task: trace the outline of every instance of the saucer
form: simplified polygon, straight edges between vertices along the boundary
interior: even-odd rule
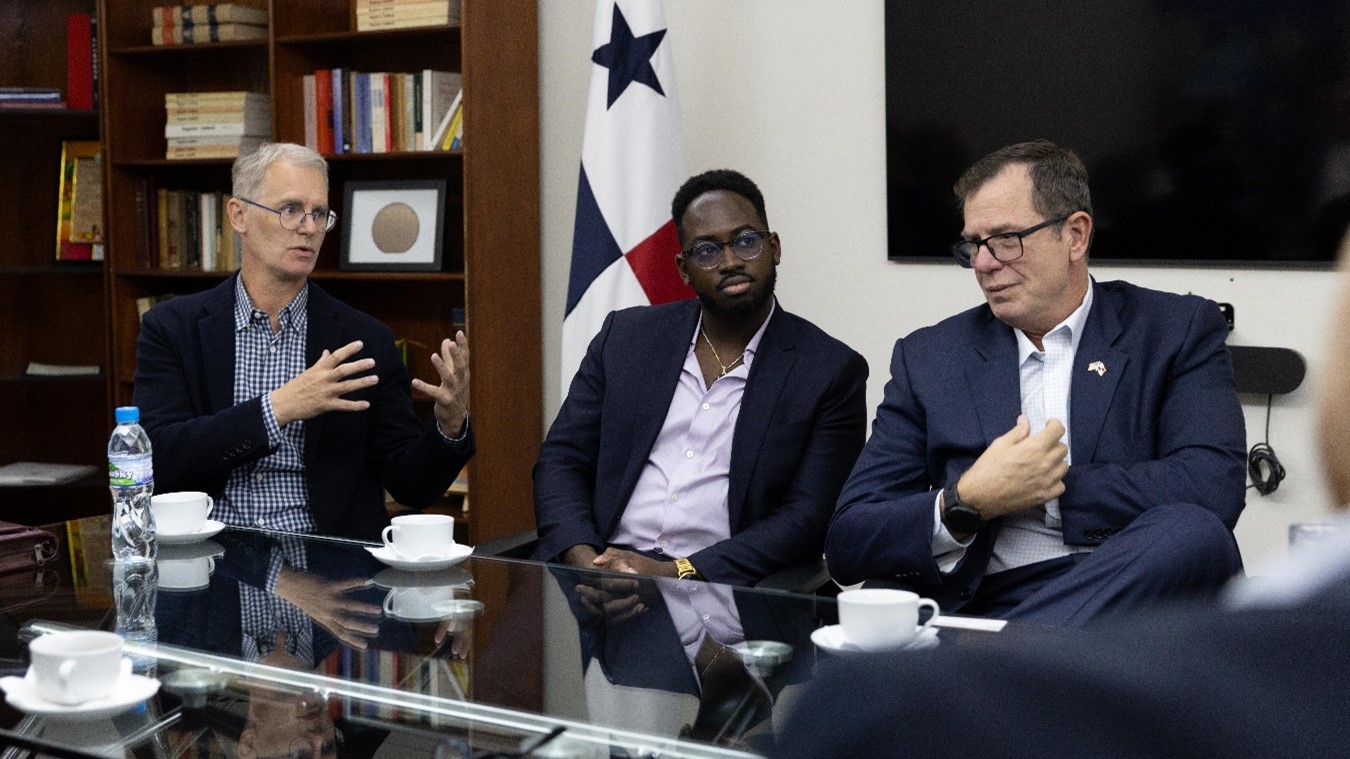
[[[891,648],[875,649],[865,649],[844,639],[841,625],[831,625],[814,630],[810,637],[817,646],[833,653],[859,653],[902,650],[920,650],[930,648],[938,644],[938,630],[932,627],[920,628],[914,639],[904,645]]]
[[[36,684],[28,674],[23,677],[0,677],[0,690],[4,690],[6,703],[23,713],[57,720],[74,721],[85,721],[111,717],[126,711],[143,702],[158,691],[160,684],[156,679],[133,674],[126,674],[106,697],[74,705],[55,704],[39,696]]]
[[[224,554],[225,548],[214,541],[202,539],[192,543],[175,543],[162,545],[158,551],[158,561],[191,561],[206,558],[216,558]]]
[[[436,557],[422,557],[415,559],[407,559],[403,557],[396,551],[386,546],[370,547],[366,548],[376,559],[385,564],[396,569],[415,572],[432,572],[448,568],[466,559],[472,552],[472,547],[459,544],[454,544],[449,554]]]
[[[194,532],[184,533],[168,533],[161,531],[157,531],[157,539],[159,543],[166,545],[182,545],[196,543],[213,537],[221,532],[227,526],[221,522],[207,519],[202,528]]]
[[[415,572],[392,568],[382,570],[371,579],[374,584],[384,588],[436,587],[460,585],[465,586],[472,585],[473,576],[464,568],[452,567],[441,570]]]

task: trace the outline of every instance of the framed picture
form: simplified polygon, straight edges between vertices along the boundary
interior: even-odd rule
[[[354,271],[440,271],[442,266],[442,233],[446,184],[445,180],[408,180],[404,181],[350,182],[345,184],[342,246],[340,269]]]

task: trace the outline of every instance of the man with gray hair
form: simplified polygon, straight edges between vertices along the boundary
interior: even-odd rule
[[[329,208],[327,164],[320,155],[300,145],[273,142],[235,160],[228,220],[242,243],[241,270],[213,289],[163,302],[145,314],[138,339],[134,399],[154,448],[157,491],[201,490],[216,498],[213,517],[226,523],[375,540],[389,520],[384,504],[384,490],[404,505],[421,509],[437,500],[475,452],[468,417],[468,342],[463,332],[444,340],[430,359],[439,376],[435,384],[412,378],[411,386],[434,401],[434,421],[421,425],[412,409],[409,376],[391,331],[379,321],[336,300],[310,281],[324,237],[337,220]]]

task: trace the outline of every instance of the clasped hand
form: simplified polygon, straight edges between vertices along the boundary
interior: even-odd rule
[[[988,520],[1041,505],[1060,496],[1065,490],[1063,480],[1068,470],[1067,456],[1068,448],[1062,441],[1066,429],[1059,420],[1049,419],[1044,429],[1032,435],[1028,418],[1021,414],[1012,430],[995,439],[958,481],[957,488],[962,500],[978,510],[984,519]]]

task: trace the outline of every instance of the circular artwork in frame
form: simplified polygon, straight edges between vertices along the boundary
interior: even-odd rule
[[[442,232],[446,186],[445,180],[407,180],[396,181],[347,182],[344,186],[343,234],[340,269],[352,271],[440,271],[442,267]]]

